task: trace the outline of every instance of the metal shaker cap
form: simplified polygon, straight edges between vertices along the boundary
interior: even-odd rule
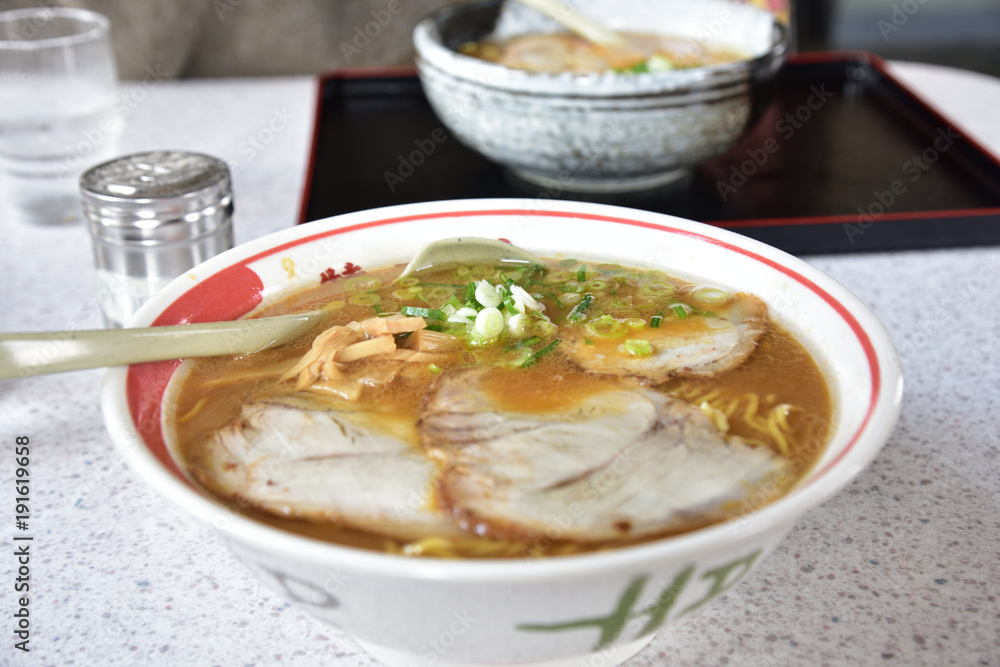
[[[81,200],[94,237],[127,243],[190,240],[214,232],[218,227],[229,224],[233,206],[230,172],[225,162],[214,157],[197,153],[177,151],[153,151],[124,156],[89,169],[80,179]]]

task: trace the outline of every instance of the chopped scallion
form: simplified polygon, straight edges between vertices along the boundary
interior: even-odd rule
[[[562,295],[558,297],[557,301],[563,305],[571,305],[579,303],[583,296],[579,293],[568,293]]]
[[[510,352],[524,349],[540,342],[541,339],[536,336],[532,336],[532,337],[517,341],[510,345],[503,350],[506,352]]]
[[[639,291],[641,295],[649,297],[667,297],[675,293],[676,289],[674,285],[667,283],[647,283],[640,286]]]
[[[647,61],[647,71],[652,72],[656,72],[669,71],[675,69],[675,65],[672,60],[659,54],[653,54]]]
[[[586,310],[590,307],[593,301],[593,295],[587,292],[580,300],[574,308],[570,312],[567,318],[568,321],[575,322],[584,319]]]
[[[641,357],[650,356],[655,352],[650,342],[644,339],[628,339],[619,347],[619,351],[626,353],[632,356]]]
[[[502,303],[503,298],[496,288],[483,278],[476,286],[475,293],[475,299],[483,306],[487,308],[495,308]]]
[[[442,320],[446,319],[445,313],[440,310],[420,307],[408,306],[404,306],[400,309],[403,315],[415,317],[422,317],[437,320]]]
[[[506,311],[512,315],[516,315],[520,312],[517,307],[516,302],[511,292],[507,291],[503,298],[503,305]]]
[[[505,320],[501,312],[497,309],[493,307],[488,307],[479,312],[475,321],[475,329],[485,340],[494,340],[499,337],[503,330],[505,325]]]
[[[526,368],[533,365],[538,362],[539,359],[553,350],[559,345],[561,341],[559,338],[554,338],[550,343],[536,351],[527,355],[520,365],[521,368]]]
[[[349,298],[349,302],[360,305],[372,305],[377,303],[381,300],[378,295],[374,293],[367,292],[353,295]]]
[[[494,272],[494,268],[484,265],[476,265],[470,268],[472,278],[478,279],[484,279],[491,276]]]
[[[476,288],[477,284],[475,281],[471,281],[467,284],[464,299],[464,304],[466,307],[477,308],[479,304],[476,300]]]
[[[718,304],[727,302],[734,298],[732,294],[722,288],[711,285],[701,285],[693,290],[692,297],[699,302],[706,304]]]
[[[619,338],[628,334],[628,329],[625,324],[609,315],[604,315],[584,325],[587,330],[594,336],[602,338]]]
[[[586,265],[582,265],[577,271],[576,278],[577,276],[577,281],[581,282],[585,282],[586,278]]]

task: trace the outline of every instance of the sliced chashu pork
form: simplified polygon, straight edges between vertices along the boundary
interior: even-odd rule
[[[502,396],[498,397],[490,373],[505,371],[477,370],[449,372],[438,379],[418,427],[425,448],[445,463],[439,490],[443,507],[450,510],[464,528],[483,535],[514,538],[538,536],[586,541],[638,538],[724,518],[732,506],[753,493],[755,485],[784,467],[785,461],[766,447],[752,448],[737,438],[727,438],[696,408],[629,380],[609,379],[589,386],[577,399],[555,411],[508,411]]]
[[[207,470],[200,471],[205,481],[225,495],[247,499],[252,505],[281,516],[328,521],[404,540],[414,539],[429,535],[456,535],[461,533],[453,521],[437,511],[435,488],[438,467],[416,444],[411,424],[376,411],[355,411],[329,403],[291,396],[253,402],[244,406],[240,417],[215,433],[207,444]]]
[[[589,334],[585,325],[578,326],[564,336],[563,348],[568,356],[584,369],[604,374],[638,376],[659,384],[674,376],[685,377],[710,377],[734,368],[744,361],[755,349],[757,341],[767,328],[767,307],[762,301],[750,295],[739,293],[723,314],[716,316],[693,315],[681,320],[664,319],[658,328],[649,328],[628,334],[627,338],[642,338],[650,341],[654,354],[645,357],[633,356],[626,351],[619,350],[624,338],[603,339]]]

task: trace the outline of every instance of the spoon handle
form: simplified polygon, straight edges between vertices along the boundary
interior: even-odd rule
[[[159,327],[53,332],[0,334],[0,380],[43,374],[182,358],[237,354],[254,352],[286,342],[307,331],[317,323],[323,313],[313,311],[305,313],[265,318]]]
[[[566,28],[595,44],[608,47],[622,47],[627,46],[627,42],[620,34],[601,25],[595,21],[579,13],[569,5],[559,0],[516,0],[520,3],[544,14],[562,25]]]

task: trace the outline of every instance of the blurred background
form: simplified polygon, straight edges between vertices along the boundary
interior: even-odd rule
[[[316,73],[338,67],[409,64],[413,58],[409,32],[422,17],[450,0],[191,0],[0,0],[0,10],[31,6],[73,6],[90,8],[110,17],[117,61],[123,79],[141,79],[155,72],[159,78],[248,76]],[[861,49],[886,58],[949,65],[1000,76],[1000,0],[752,0],[791,17],[799,51]],[[573,4],[583,6],[587,0],[575,0]]]

